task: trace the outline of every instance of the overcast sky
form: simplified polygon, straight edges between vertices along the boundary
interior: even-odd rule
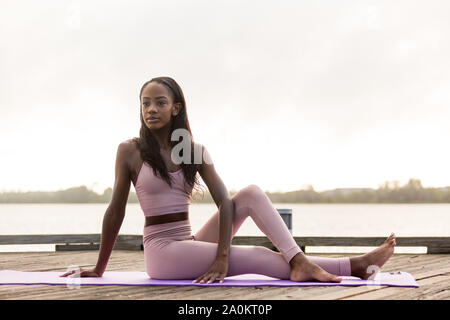
[[[266,191],[287,191],[299,189],[310,183],[318,191],[340,187],[377,187],[385,181],[397,180],[403,185],[410,178],[420,178],[425,186],[450,186],[448,137],[450,132],[450,2],[446,1],[210,1],[46,1],[1,0],[0,9],[0,191],[52,190],[85,185],[99,192],[113,185],[115,155],[119,143],[139,134],[139,90],[145,81],[158,76],[171,76],[183,89],[194,139],[208,148],[220,176],[230,191],[255,183]]]

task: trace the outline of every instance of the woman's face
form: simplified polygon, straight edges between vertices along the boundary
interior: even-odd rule
[[[147,127],[151,130],[155,130],[170,125],[172,120],[172,116],[177,115],[181,107],[181,103],[174,104],[173,100],[168,88],[161,84],[155,82],[151,82],[144,87],[141,97],[141,110],[142,116]]]

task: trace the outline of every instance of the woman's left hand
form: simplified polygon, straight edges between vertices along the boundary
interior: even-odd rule
[[[228,258],[216,258],[212,265],[210,267],[208,271],[193,281],[195,283],[199,282],[204,284],[206,280],[208,284],[214,282],[216,279],[221,281],[219,283],[223,283],[225,277],[226,277],[228,269]]]

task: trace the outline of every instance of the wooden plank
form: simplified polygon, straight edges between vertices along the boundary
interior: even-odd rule
[[[420,288],[414,290],[394,291],[389,288],[385,290],[381,291],[375,296],[368,296],[364,295],[360,297],[355,297],[355,299],[363,300],[369,299],[386,300],[384,299],[393,300],[402,300],[421,299],[419,300],[427,299],[425,300],[435,299],[435,295],[439,295],[440,292],[444,292],[449,290],[448,284],[450,280],[450,276],[437,276],[418,281]]]
[[[386,239],[386,237],[294,237],[297,244],[302,247],[309,246],[380,246]],[[397,246],[424,246],[428,248],[428,253],[436,253],[440,254],[445,253],[450,253],[450,237],[397,237],[396,240]],[[264,246],[270,248],[274,246],[267,237],[251,236],[246,237],[242,236],[233,238],[232,244],[241,245],[255,245]]]
[[[44,244],[67,243],[100,243],[100,234],[54,234],[50,235],[0,235],[0,245],[21,244]]]
[[[55,251],[68,251],[95,250],[99,250],[100,245],[98,244],[70,244],[58,245],[59,244],[55,245]]]
[[[167,300],[182,299],[190,300],[217,299],[222,299],[217,297],[221,295],[221,294],[226,293],[232,294],[238,292],[249,290],[250,288],[229,288],[221,287],[223,288],[198,287],[191,286],[187,287],[181,287],[186,289],[181,292],[176,292],[179,290],[172,290],[172,292],[163,293],[158,295],[155,299]],[[234,289],[239,289],[235,291]]]
[[[360,297],[355,297],[355,299],[430,299],[434,299],[433,296],[442,292],[450,289],[450,266],[444,266],[446,267],[433,270],[429,270],[417,275],[416,279],[420,287],[418,289],[410,290],[393,290],[391,287],[379,292],[375,296],[363,295]]]
[[[33,286],[8,285],[6,290],[0,291],[0,295],[1,299],[92,299],[125,298],[134,295],[143,295],[153,299],[155,295],[169,291],[172,293],[177,292],[179,295],[183,290],[179,289],[188,287],[181,287],[175,288],[171,286],[155,286],[151,287],[133,286],[82,286],[78,289],[70,289],[63,285],[31,285]],[[0,286],[0,290],[4,287]]]
[[[0,235],[0,245],[18,244],[100,244],[100,234],[54,234],[52,235]],[[378,246],[385,241],[386,237],[294,237],[295,241],[303,248],[306,246]],[[450,253],[450,237],[397,237],[397,246],[424,246],[428,248],[429,253]],[[238,236],[233,238],[232,244],[237,245],[251,245],[264,246],[272,249],[274,246],[268,238],[263,236]],[[116,242],[125,245],[129,245],[131,249],[142,245],[142,235],[123,235],[119,234]],[[58,249],[68,248],[59,246]],[[93,249],[87,245],[86,249]]]
[[[405,288],[401,288],[387,287],[382,290],[378,290],[371,292],[367,292],[348,297],[343,300],[373,300],[385,298],[394,296],[400,293],[405,293]],[[425,279],[417,281],[420,286],[439,285],[439,283],[446,283],[446,287],[450,280],[450,275],[438,275],[440,276],[429,277]],[[411,295],[417,295],[417,292],[415,292]],[[410,288],[408,291],[415,290]]]
[[[438,268],[436,265],[443,263],[445,259],[449,259],[447,255],[420,255],[416,258],[409,258],[408,255],[399,255],[399,259],[397,259],[397,255],[394,254],[388,262],[382,269],[383,272],[388,271],[405,271],[410,273],[417,278],[417,275],[422,273],[428,270],[434,270]]]
[[[380,246],[386,239],[386,237],[294,237],[294,238],[298,244],[309,246]],[[445,247],[450,245],[450,237],[397,237],[396,240],[398,246],[417,246],[440,245]],[[262,236],[238,236],[233,238],[236,244],[250,244],[254,243],[258,245],[262,245],[271,241],[267,238]]]
[[[99,250],[100,246],[101,245],[97,243],[93,244],[92,243],[90,244],[71,244],[55,245],[55,251],[72,251],[93,250]],[[143,247],[142,244],[138,243],[126,243],[116,242],[113,248],[113,250],[122,250],[139,251],[143,251]]]
[[[99,244],[101,236],[100,234],[61,234],[39,235],[32,235],[0,235],[0,245],[23,244],[94,244]],[[116,240],[117,243],[126,244],[131,244],[142,245],[142,235],[123,235],[119,234]]]
[[[450,253],[450,245],[446,244],[431,244],[433,245],[428,245],[427,249],[427,253],[432,254],[445,254]]]
[[[355,287],[348,290],[337,292],[330,293],[317,298],[319,301],[320,299],[327,300],[335,300],[354,299],[358,299],[359,296],[364,297],[364,295],[371,297],[366,293],[370,293],[374,291],[378,291],[382,289],[383,291],[388,293],[392,292],[392,294],[403,292],[406,290],[416,290],[416,288],[400,288],[384,286],[362,286],[360,287]],[[415,275],[416,283],[417,281],[420,287],[423,283],[419,282],[422,280],[441,275],[445,275],[446,273],[450,272],[450,266],[446,266],[437,270],[428,270],[423,273]],[[385,293],[378,293],[372,297],[374,297],[383,295]],[[450,284],[447,285],[450,287]],[[384,291],[388,289],[388,291]]]

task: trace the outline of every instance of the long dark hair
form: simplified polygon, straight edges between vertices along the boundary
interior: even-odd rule
[[[152,82],[156,82],[165,86],[172,95],[173,103],[181,103],[181,108],[178,114],[172,117],[172,125],[169,131],[168,142],[172,149],[179,141],[171,141],[171,137],[174,130],[181,128],[189,132],[191,148],[191,159],[194,160],[194,142],[187,115],[185,98],[181,88],[175,80],[169,77],[156,77],[144,83],[140,91],[139,98],[140,101],[139,110],[141,125],[139,138],[134,138],[140,151],[143,161],[149,164],[153,169],[155,176],[158,172],[160,177],[168,183],[172,188],[172,182],[166,165],[160,153],[160,145],[146,125],[142,116],[141,105],[141,96],[146,85]],[[190,164],[182,162],[180,166],[186,182],[192,188],[202,187],[198,180],[197,173],[199,171],[201,164],[196,164],[192,160]],[[187,195],[193,196],[186,190]],[[181,158],[184,155],[180,154]]]

